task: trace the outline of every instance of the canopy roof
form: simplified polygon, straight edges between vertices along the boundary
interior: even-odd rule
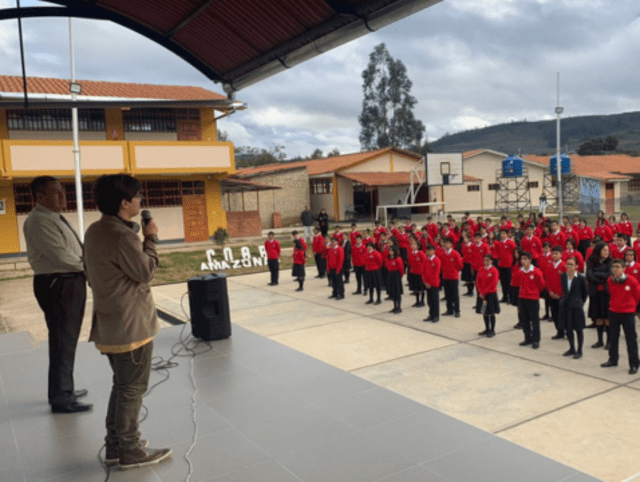
[[[58,7],[42,7],[12,8],[0,10],[0,19],[23,17],[74,17],[109,20],[135,31],[172,51],[199,70],[211,80],[223,83],[225,91],[229,94],[382,27],[437,3],[442,0],[180,0],[52,0]]]

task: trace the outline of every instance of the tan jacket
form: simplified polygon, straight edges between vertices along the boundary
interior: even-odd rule
[[[149,284],[159,263],[154,241],[147,237],[143,244],[136,233],[117,216],[103,215],[101,219],[90,226],[85,234],[84,259],[86,276],[93,291],[93,319],[89,340],[101,345],[125,345],[145,340],[159,332],[159,326],[154,302]]]

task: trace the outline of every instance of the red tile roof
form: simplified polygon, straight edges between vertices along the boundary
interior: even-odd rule
[[[480,182],[484,180],[482,179],[467,175],[464,175],[463,178],[464,182]]]
[[[640,174],[640,157],[634,157],[622,154],[594,156],[582,156],[575,154],[570,154],[572,171],[579,176],[591,177],[601,179],[628,179],[630,174]],[[546,166],[549,166],[550,160],[550,156],[530,156],[522,156],[522,159]]]
[[[339,173],[340,176],[363,184],[367,186],[389,186],[410,185],[410,172],[403,171],[405,172],[371,172],[349,173]],[[479,182],[483,180],[481,179],[465,175],[464,178],[464,182]]]
[[[386,152],[394,151],[414,158],[418,160],[422,158],[420,154],[392,147],[381,149],[338,156],[327,158],[312,160],[288,162],[282,162],[261,166],[242,169],[238,171],[236,175],[241,176],[250,176],[263,173],[274,172],[301,167],[307,167],[309,176],[331,173],[373,158]]]
[[[82,95],[88,96],[175,100],[211,100],[226,99],[225,96],[200,87],[145,84],[82,80],[77,80],[82,86]],[[27,77],[27,89],[29,93],[40,93],[69,95],[69,79],[34,77]],[[22,76],[0,76],[0,92],[24,93]]]

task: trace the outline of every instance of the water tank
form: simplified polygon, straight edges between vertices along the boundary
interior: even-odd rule
[[[502,165],[502,169],[503,177],[517,177],[522,176],[523,172],[523,160],[516,156],[511,155],[503,160]]]
[[[561,174],[571,174],[571,162],[570,157],[564,154],[561,154]],[[550,174],[557,175],[557,155],[550,158]]]

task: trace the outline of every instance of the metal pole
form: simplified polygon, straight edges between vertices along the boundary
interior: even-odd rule
[[[558,71],[557,76],[557,105],[556,109],[557,119],[557,150],[556,154],[557,162],[557,182],[558,204],[558,209],[559,223],[562,223],[563,211],[563,199],[561,167],[561,132],[560,128],[561,116],[563,109],[560,105],[560,74]]]
[[[78,109],[75,107],[71,109],[72,119],[73,145],[74,164],[75,176],[76,202],[77,206],[78,224],[79,229],[78,234],[81,240],[84,241],[84,219],[83,196],[81,169],[80,151],[79,144]],[[73,36],[72,18],[69,18],[70,61],[71,67],[71,83],[75,83],[75,66]],[[76,93],[71,92],[72,102],[76,102],[77,98]]]

